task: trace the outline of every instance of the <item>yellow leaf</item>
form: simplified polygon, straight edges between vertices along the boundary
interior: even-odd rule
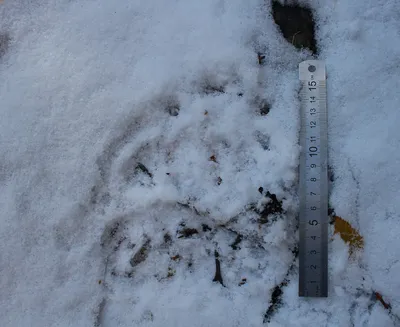
[[[350,250],[350,255],[352,254],[354,250],[358,249],[362,249],[364,245],[364,241],[363,238],[356,229],[355,229],[345,220],[338,216],[334,216],[334,234],[339,234],[343,241],[349,244]]]

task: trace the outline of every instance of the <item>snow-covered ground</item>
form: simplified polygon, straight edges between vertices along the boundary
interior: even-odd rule
[[[329,293],[327,300],[298,298],[298,264],[293,253],[298,239],[296,226],[299,111],[297,64],[311,55],[307,50],[299,51],[285,40],[271,17],[269,1],[220,0],[44,1],[4,0],[0,5],[0,55],[0,176],[0,327],[33,326],[169,326],[263,326],[263,319],[268,326],[400,326],[400,186],[400,3],[396,0],[301,0],[314,10],[320,58],[327,61],[330,161],[334,174],[330,202],[336,213],[352,224],[364,238],[365,249],[349,260],[347,245],[331,229]],[[257,210],[274,202],[276,211],[262,225]],[[272,306],[273,291],[284,282],[279,301]],[[392,307],[389,311],[374,297],[378,291]],[[259,113],[262,100],[272,105],[267,116]],[[265,66],[259,67],[256,52],[266,52]],[[218,259],[223,282],[213,282]]]

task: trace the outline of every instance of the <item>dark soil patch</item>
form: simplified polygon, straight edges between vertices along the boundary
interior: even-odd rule
[[[265,197],[269,198],[269,201],[265,206],[260,213],[259,223],[264,224],[268,222],[269,220],[269,216],[275,214],[281,214],[283,211],[282,205],[282,201],[277,199],[276,194],[271,194],[268,190],[265,195]]]
[[[180,238],[188,238],[198,233],[197,229],[191,228],[184,228],[177,233],[181,234],[177,237]]]
[[[210,227],[206,224],[202,224],[202,228],[203,232],[212,231],[212,228]]]
[[[135,166],[135,171],[144,173],[145,174],[151,178],[154,176],[149,172],[149,171],[145,165],[141,163],[138,163],[136,167]]]
[[[244,237],[240,234],[237,234],[236,238],[232,244],[229,246],[234,250],[239,250],[240,248],[239,244],[242,242],[243,238]]]
[[[221,94],[225,93],[225,89],[224,86],[220,85],[204,85],[203,88],[203,92],[208,95],[213,94]]]
[[[173,242],[172,239],[171,235],[169,233],[165,233],[163,237],[164,242],[164,246],[168,247],[168,246],[172,245]]]
[[[262,116],[266,116],[269,113],[271,108],[270,104],[264,101],[261,104],[260,109],[260,113]]]
[[[282,298],[285,287],[289,284],[290,280],[289,276],[290,277],[296,267],[294,263],[297,257],[296,250],[292,251],[294,255],[293,261],[288,270],[285,277],[284,278],[281,283],[277,284],[274,288],[271,294],[271,298],[269,303],[269,307],[264,315],[264,321],[263,319],[264,324],[269,323],[274,315],[279,309],[282,305]]]
[[[272,0],[272,12],[275,23],[279,26],[280,30],[287,41],[299,49],[308,48],[313,54],[317,54],[317,47],[315,37],[315,27],[312,10],[306,7],[302,7],[298,4],[282,5],[280,2]]]
[[[9,44],[11,40],[10,36],[6,33],[0,33],[0,58],[5,54],[9,47]]]
[[[171,105],[170,104],[167,108],[168,113],[172,116],[177,116],[179,115],[180,107],[179,105],[175,104]]]
[[[131,259],[130,262],[131,266],[134,267],[141,263],[145,261],[148,255],[150,248],[150,243],[151,243],[150,239],[147,239],[140,249],[139,249]]]

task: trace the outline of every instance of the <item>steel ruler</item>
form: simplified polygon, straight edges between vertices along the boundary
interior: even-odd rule
[[[299,296],[310,297],[327,297],[328,293],[328,176],[327,114],[326,97],[326,74],[324,61],[308,60],[299,64],[299,76],[302,86],[300,93],[301,105],[301,118],[300,141],[301,148],[299,172],[299,194],[300,202],[299,225],[300,236],[299,241]]]

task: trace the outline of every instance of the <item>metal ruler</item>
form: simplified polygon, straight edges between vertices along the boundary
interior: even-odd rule
[[[326,77],[325,65],[323,61],[315,60],[308,60],[299,64],[299,75],[302,85],[300,94],[301,104],[301,118],[300,141],[301,148],[299,178],[299,190],[300,204],[299,227],[300,232],[299,247],[299,296],[312,297],[328,297],[328,291],[328,181],[327,166],[328,162],[327,139]]]

